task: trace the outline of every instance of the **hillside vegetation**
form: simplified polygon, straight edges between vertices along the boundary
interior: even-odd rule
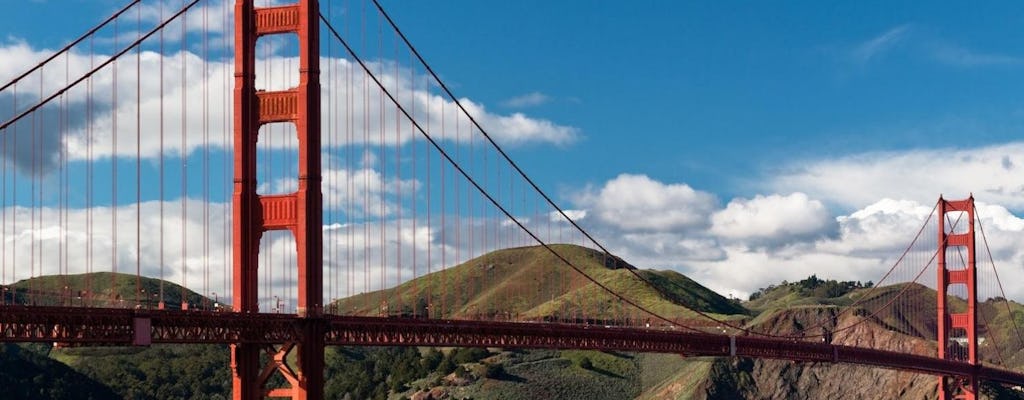
[[[572,320],[578,318],[578,310],[585,310],[588,317],[604,320],[613,320],[638,312],[597,285],[595,281],[628,299],[663,316],[682,319],[695,317],[693,310],[726,316],[747,313],[742,306],[673,271],[639,270],[621,260],[587,248],[571,245],[553,245],[553,249],[590,277],[593,281],[575,271],[542,246],[538,246],[494,251],[456,266],[411,280],[397,287],[353,296],[336,302],[333,306],[345,314],[429,317],[433,318],[534,319]]]
[[[673,354],[630,354],[617,352],[455,348],[365,347],[329,347],[325,353],[326,397],[346,399],[625,399],[854,399],[935,398],[936,377],[868,367],[737,358],[684,357]],[[596,251],[572,245],[558,245],[553,248],[597,282],[669,318],[696,321],[693,310],[710,313],[753,331],[782,335],[808,334],[815,340],[926,355],[935,354],[935,291],[922,285],[905,284],[876,287],[870,283],[827,280],[813,276],[797,282],[785,282],[759,290],[746,303],[728,299],[673,271],[643,270]],[[390,288],[335,301],[330,307],[348,314],[427,318],[478,318],[584,322],[573,310],[584,310],[599,323],[619,323],[628,318],[643,318],[596,285],[570,268],[542,247],[503,249]],[[157,345],[146,348],[75,348],[53,349],[40,345],[5,345],[0,356],[0,381],[30,390],[12,398],[90,399],[95,398],[164,399],[213,399],[230,397],[229,350],[225,345]],[[125,275],[101,273],[61,277],[41,277],[11,285],[19,299],[44,304],[65,304],[78,301],[147,307],[134,301],[136,294],[158,292],[160,281]],[[984,363],[1023,368],[1024,356],[1017,328],[1024,327],[1024,306],[991,299],[978,305],[986,326],[982,331],[981,356]],[[183,298],[193,305],[210,304],[209,299],[164,282],[165,300],[171,308]],[[983,399],[1021,399],[1021,393],[985,383]],[[954,311],[966,307],[962,300],[950,299]],[[907,307],[891,300],[898,296],[916,307]],[[74,292],[74,296],[43,296],[43,294]],[[78,290],[91,290],[89,296],[78,296]]]
[[[156,308],[162,292],[166,308],[171,309],[181,309],[182,299],[186,299],[191,308],[211,308],[214,302],[197,293],[170,282],[129,274],[106,272],[94,273],[36,277],[19,281],[7,287],[13,292],[17,303],[52,306],[79,306],[125,308],[137,307],[148,308]]]

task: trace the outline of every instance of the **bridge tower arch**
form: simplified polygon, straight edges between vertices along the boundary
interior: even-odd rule
[[[977,279],[975,249],[975,211],[973,195],[963,200],[946,200],[939,196],[938,207],[937,292],[937,328],[938,358],[963,361],[973,365],[978,365],[977,340]],[[979,389],[977,375],[968,377],[940,377],[938,391],[940,400],[962,399],[967,400],[976,400]],[[958,313],[950,312],[948,301],[948,291],[951,285],[966,285],[966,312]],[[946,261],[951,252],[965,256],[964,268],[950,269]],[[965,342],[954,341],[954,336],[965,338]],[[947,219],[947,213],[958,213]],[[966,225],[966,229],[957,229]]]

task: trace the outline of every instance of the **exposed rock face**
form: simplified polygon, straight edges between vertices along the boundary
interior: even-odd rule
[[[714,361],[707,373],[707,379],[690,394],[677,390],[686,386],[681,384],[663,385],[662,398],[727,399],[874,399],[933,399],[937,397],[938,378],[934,376],[862,366],[836,364],[806,363],[778,360],[735,359]],[[935,354],[935,342],[895,331],[873,319],[851,313],[840,313],[836,307],[802,307],[780,311],[761,323],[763,330],[776,334],[787,334],[810,327],[811,321],[828,321],[819,328],[832,332],[831,342],[838,345],[854,346],[889,350],[922,355]],[[982,399],[1022,398],[1020,393],[989,386],[982,388]],[[836,331],[836,325],[847,328]]]

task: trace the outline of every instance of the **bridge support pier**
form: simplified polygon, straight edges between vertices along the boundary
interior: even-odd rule
[[[288,230],[294,235],[296,245],[297,313],[301,321],[297,324],[293,341],[263,348],[251,344],[237,343],[232,346],[233,395],[236,400],[248,400],[267,397],[281,397],[306,400],[323,398],[323,367],[325,322],[322,317],[323,306],[322,267],[322,222],[319,49],[319,0],[297,0],[295,4],[256,8],[253,0],[235,0],[234,166],[233,219],[233,309],[240,313],[259,313],[258,267],[260,238],[268,230]],[[295,125],[298,142],[298,189],[293,193],[257,195],[257,144],[260,126],[269,123],[291,123]],[[297,87],[279,91],[264,91],[255,89],[255,46],[259,36],[294,33],[298,38],[299,82]],[[266,384],[276,374],[284,378],[288,387],[267,389]],[[289,357],[293,352],[297,363],[290,362]],[[261,365],[261,359],[265,354],[267,362]]]

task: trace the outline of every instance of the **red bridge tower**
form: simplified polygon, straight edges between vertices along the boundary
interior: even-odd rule
[[[954,359],[977,365],[977,319],[976,315],[977,301],[976,296],[977,280],[975,256],[975,212],[973,196],[963,200],[949,201],[939,197],[938,221],[937,316],[937,328],[938,358],[943,359]],[[955,399],[976,400],[978,392],[978,380],[976,376],[966,378],[941,377],[939,381],[939,399],[944,400]],[[965,285],[967,293],[967,308],[965,313],[950,313],[947,302],[947,292],[950,285]],[[948,269],[947,260],[950,250],[954,250],[954,254],[965,254],[964,269]],[[954,224],[947,229],[946,217],[949,212],[961,213]],[[966,343],[950,342],[953,335],[966,338]],[[958,226],[962,227],[966,223],[967,229],[961,233],[954,232]]]
[[[233,308],[238,313],[258,313],[258,264],[260,240],[263,232],[270,230],[290,230],[296,241],[298,289],[297,312],[302,322],[297,326],[299,341],[267,347],[240,343],[232,344],[233,395],[235,399],[248,400],[267,396],[297,399],[319,399],[323,396],[324,322],[322,314],[322,233],[319,36],[318,0],[300,0],[294,5],[256,8],[253,0],[236,0],[235,9],[234,162],[233,223]],[[294,123],[298,138],[298,189],[293,194],[257,195],[257,144],[260,127],[266,123]],[[255,89],[255,47],[257,38],[266,35],[295,33],[298,37],[299,63],[299,82],[297,87],[281,91],[263,91]],[[277,372],[287,381],[287,388],[267,388],[266,383]],[[293,367],[288,361],[291,351],[296,351],[297,364]],[[260,352],[266,352],[268,362],[261,364]]]

